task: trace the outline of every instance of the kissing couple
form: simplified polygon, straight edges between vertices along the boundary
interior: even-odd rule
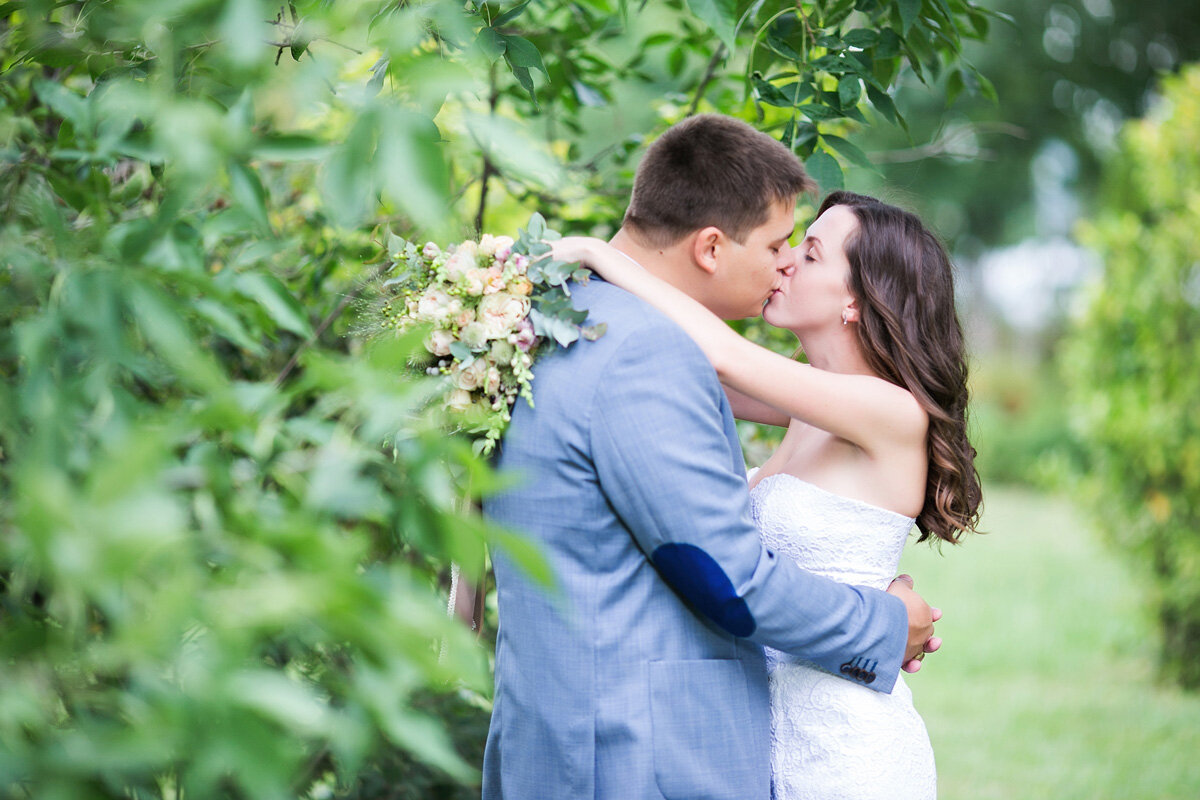
[[[607,323],[605,337],[545,356],[536,366],[532,405],[518,402],[495,464],[515,487],[484,501],[489,519],[528,535],[542,548],[558,580],[554,591],[537,586],[499,552],[494,553],[499,622],[495,661],[495,698],[484,763],[484,800],[592,799],[934,798],[937,789],[932,748],[902,678],[940,645],[932,626],[938,615],[895,570],[914,522],[921,538],[954,541],[976,524],[981,493],[966,432],[966,367],[961,328],[955,313],[950,263],[942,246],[913,214],[846,191],[830,194],[799,246],[790,247],[797,197],[816,188],[795,156],[779,142],[730,117],[700,114],[671,127],[644,153],[623,225],[610,242],[570,236],[554,244],[555,259],[584,262],[601,277],[571,289],[593,324]],[[809,363],[793,361],[744,340],[721,321],[759,315],[798,336]],[[786,427],[782,444],[762,467],[747,474],[734,418]]]

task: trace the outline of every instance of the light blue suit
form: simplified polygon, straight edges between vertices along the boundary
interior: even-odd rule
[[[770,792],[768,687],[762,644],[801,655],[827,669],[885,692],[895,683],[906,642],[907,618],[903,602],[880,591],[845,586],[813,576],[764,548],[750,519],[744,463],[730,409],[713,370],[697,346],[674,324],[634,296],[598,279],[574,289],[575,306],[589,309],[589,324],[608,323],[605,336],[549,355],[535,364],[534,409],[519,401],[497,462],[500,469],[520,479],[515,489],[485,501],[484,511],[493,521],[529,534],[546,552],[559,582],[557,593],[536,587],[497,550],[494,561],[499,607],[495,701],[484,766],[484,800],[703,798],[768,799]]]

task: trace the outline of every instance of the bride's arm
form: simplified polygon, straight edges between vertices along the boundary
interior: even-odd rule
[[[729,386],[723,385],[724,390],[729,401],[733,415],[736,419],[787,428],[792,418],[787,414],[783,413],[767,404]]]
[[[908,391],[875,377],[828,372],[792,360],[744,339],[703,305],[640,266],[607,243],[587,237],[567,237],[553,244],[555,259],[583,262],[604,278],[650,303],[678,324],[695,340],[715,369],[723,385],[763,404],[777,413],[772,422],[784,416],[801,420],[870,450],[877,444],[925,436],[926,419],[923,411]]]

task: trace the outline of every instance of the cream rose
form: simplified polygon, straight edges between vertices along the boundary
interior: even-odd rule
[[[468,308],[463,310],[462,310],[454,320],[454,324],[461,328],[466,326],[475,321],[475,313],[473,309]]]
[[[505,288],[505,282],[502,270],[497,267],[493,266],[484,271],[484,295],[496,294]]]
[[[531,305],[527,298],[501,292],[484,297],[478,308],[478,320],[485,325],[492,334],[491,338],[505,337],[527,317]]]
[[[483,359],[475,359],[468,367],[458,369],[453,373],[455,384],[457,388],[468,391],[476,390],[485,384],[488,376],[488,363]]]
[[[462,284],[466,292],[472,296],[481,296],[484,292],[486,276],[483,270],[476,268],[467,271],[462,278]]]
[[[417,304],[417,311],[416,316],[419,321],[440,322],[448,318],[451,298],[446,292],[438,288],[431,288],[421,296]]]

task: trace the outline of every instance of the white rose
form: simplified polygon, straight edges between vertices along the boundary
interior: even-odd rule
[[[450,345],[455,341],[455,337],[451,331],[443,329],[437,329],[432,332],[426,341],[426,349],[435,356],[442,357],[450,355]]]
[[[445,267],[447,279],[453,282],[457,282],[470,271],[477,269],[477,263],[473,253],[467,252],[460,248],[445,262]]]
[[[497,247],[496,238],[490,234],[484,234],[480,240],[478,250],[480,255],[490,258],[494,256]]]
[[[417,319],[430,322],[442,322],[449,316],[449,308],[452,300],[447,293],[439,288],[431,288],[422,295],[417,304]]]

